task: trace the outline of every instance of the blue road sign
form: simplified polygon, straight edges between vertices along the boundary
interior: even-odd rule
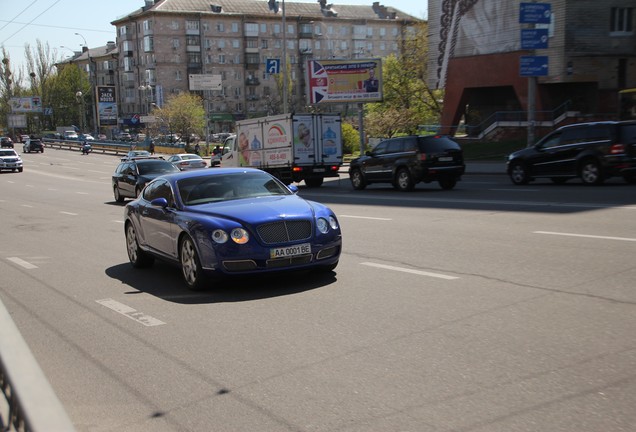
[[[526,77],[548,76],[548,56],[520,56],[520,75]]]
[[[266,62],[266,72],[269,74],[279,74],[280,72],[280,59],[267,59]]]
[[[548,29],[521,29],[521,49],[533,50],[536,49],[548,49]]]
[[[551,3],[521,3],[520,8],[519,23],[526,24],[534,24],[538,23],[545,24],[549,24],[551,21]]]

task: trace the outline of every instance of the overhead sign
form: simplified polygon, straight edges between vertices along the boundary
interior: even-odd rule
[[[310,104],[353,102],[372,102],[381,101],[383,97],[382,88],[382,68],[381,59],[377,58],[372,59],[338,60],[308,60],[306,70]]]
[[[269,74],[279,74],[280,72],[280,59],[267,59],[266,62],[266,72]]]
[[[521,29],[521,49],[533,50],[536,49],[548,49],[548,29]]]
[[[203,74],[189,74],[189,90],[193,91],[218,90],[222,90],[222,79],[221,75]]]
[[[526,24],[549,24],[551,19],[551,3],[521,3],[520,8],[519,23]]]
[[[548,76],[548,56],[520,56],[520,75],[525,77],[529,77]]]

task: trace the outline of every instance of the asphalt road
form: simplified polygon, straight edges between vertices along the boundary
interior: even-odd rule
[[[159,263],[149,270],[134,270],[128,263],[123,236],[123,206],[114,202],[109,180],[118,158],[46,149],[45,154],[24,154],[25,172],[0,174],[0,216],[3,224],[0,245],[0,296],[79,431],[214,431],[391,432],[632,431],[636,429],[636,217],[636,187],[617,180],[602,186],[586,187],[576,181],[559,186],[542,181],[518,188],[503,175],[469,174],[451,191],[442,191],[437,184],[419,185],[413,193],[400,193],[385,185],[371,185],[366,191],[353,191],[346,177],[329,181],[320,189],[301,188],[300,195],[329,204],[337,213],[344,232],[344,253],[334,274],[294,273],[264,278],[244,278],[197,293],[186,291],[177,269]]]

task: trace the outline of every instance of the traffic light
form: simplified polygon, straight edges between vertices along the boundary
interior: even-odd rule
[[[268,0],[269,9],[275,13],[278,13],[279,9],[279,2],[275,0]]]

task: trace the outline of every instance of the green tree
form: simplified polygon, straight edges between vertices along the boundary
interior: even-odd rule
[[[383,86],[383,102],[370,104],[366,106],[367,113],[365,117],[365,130],[369,136],[378,137],[389,137],[401,134],[417,134],[418,126],[423,124],[438,123],[441,113],[441,92],[429,88],[426,83],[427,69],[427,43],[426,22],[413,27],[414,31],[405,37],[403,53],[399,56],[391,55],[383,60],[382,76]]]
[[[184,139],[191,136],[192,134],[203,135],[206,123],[205,112],[202,99],[198,95],[184,92],[172,97],[168,99],[164,107],[154,109],[151,114],[154,115],[157,121],[154,125],[153,135],[157,133],[157,129],[177,133]]]
[[[347,122],[343,122],[342,125],[343,154],[351,154],[355,152],[359,151],[360,145],[359,131],[351,124]]]

